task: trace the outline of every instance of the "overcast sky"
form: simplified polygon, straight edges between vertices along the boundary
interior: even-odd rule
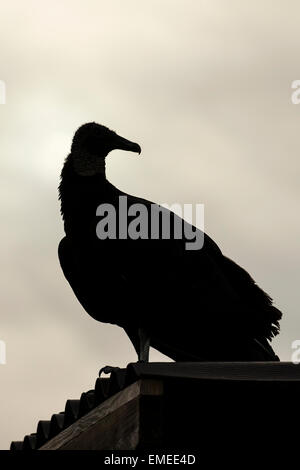
[[[122,366],[137,359],[132,346],[120,328],[95,322],[84,312],[61,273],[57,257],[57,245],[63,234],[57,198],[59,174],[76,128],[89,120],[102,123],[142,146],[141,158],[115,150],[107,160],[107,178],[122,190],[161,203],[205,203],[205,230],[218,244],[224,253],[246,268],[284,313],[281,335],[272,344],[282,360],[291,360],[291,341],[300,339],[299,296],[299,149],[300,106],[291,103],[292,81],[300,78],[299,1],[237,0],[51,0],[2,0],[0,7],[0,79],[6,82],[6,104],[0,106],[0,120],[1,320],[0,339],[7,343],[7,365],[0,365],[0,448],[7,448],[11,440],[23,439],[24,435],[35,431],[38,419],[50,419],[52,413],[62,411],[67,398],[79,398],[81,393],[93,387],[99,368],[107,364]],[[162,355],[152,352],[151,360],[167,360]]]

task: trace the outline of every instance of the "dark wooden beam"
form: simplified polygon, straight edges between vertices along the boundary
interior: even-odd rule
[[[253,363],[171,363],[129,364],[126,373],[126,387],[111,396],[80,418],[80,405],[78,411],[79,419],[56,435],[42,445],[39,450],[137,450],[141,451],[175,449],[198,449],[201,455],[206,449],[211,449],[213,455],[222,445],[229,453],[236,449],[243,449],[249,456],[254,449],[267,453],[276,451],[278,443],[292,439],[291,422],[299,422],[300,416],[298,404],[300,393],[300,365],[289,363]],[[36,435],[28,435],[24,441],[24,449],[36,448]],[[41,443],[49,431],[47,423],[41,422],[38,436]],[[76,402],[70,401],[75,413],[77,412]]]
[[[160,443],[162,427],[160,421],[162,417],[161,409],[161,401],[163,393],[163,382],[159,380],[145,379],[134,383],[110,398],[74,423],[44,445],[38,450],[130,450],[135,449],[140,445]]]

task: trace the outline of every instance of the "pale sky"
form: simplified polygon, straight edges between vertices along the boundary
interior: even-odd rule
[[[57,246],[63,234],[57,197],[59,174],[76,128],[88,121],[100,122],[142,146],[142,157],[115,151],[107,159],[107,175],[111,182],[124,191],[161,203],[205,203],[205,230],[218,244],[224,253],[245,268],[274,299],[276,304],[284,313],[280,335],[272,345],[282,360],[291,360],[291,342],[300,338],[299,297],[299,194],[300,106],[291,103],[292,82],[300,78],[300,40],[299,25],[300,5],[298,1],[236,0],[51,0],[2,0],[0,7],[0,79],[6,83],[6,104],[0,104],[0,130],[1,308],[0,340],[7,342],[7,365],[0,365],[0,448],[8,448],[10,441],[23,439],[24,435],[35,431],[39,419],[50,419],[52,414],[63,410],[67,398],[79,398],[81,393],[93,387],[100,367],[108,364],[122,367],[137,359],[132,346],[120,328],[96,322],[84,312],[63,276],[57,258]],[[167,360],[154,351],[150,360]]]

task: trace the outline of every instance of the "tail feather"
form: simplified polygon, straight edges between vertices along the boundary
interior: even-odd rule
[[[256,334],[270,340],[279,333],[280,329],[279,321],[282,319],[282,312],[274,306],[272,305],[273,301],[271,297],[259,287],[249,273],[227,257],[223,256],[222,259],[224,272],[240,297],[249,307],[254,312],[251,320],[252,328]]]

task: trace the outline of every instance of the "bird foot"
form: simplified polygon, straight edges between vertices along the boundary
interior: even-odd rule
[[[106,367],[102,367],[99,372],[99,376],[100,378],[102,373],[106,374],[110,374],[114,371],[118,370],[121,368],[114,366],[104,366]]]

